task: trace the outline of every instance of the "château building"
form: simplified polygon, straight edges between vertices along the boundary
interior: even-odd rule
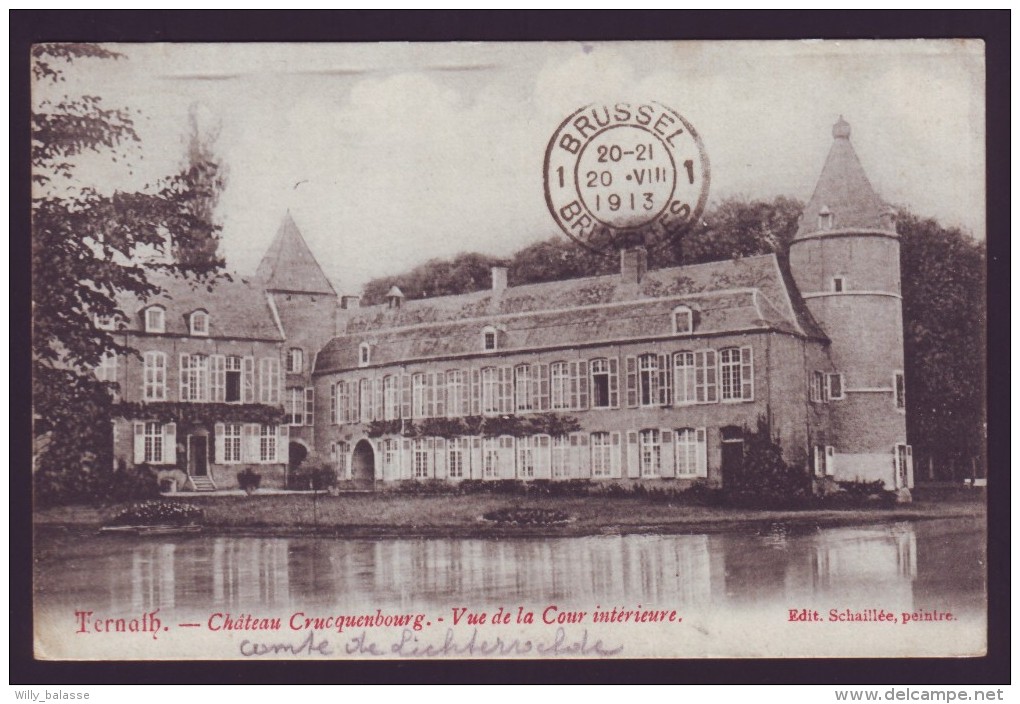
[[[143,357],[114,363],[112,373],[135,416],[115,421],[117,455],[136,463],[151,463],[189,489],[236,486],[238,469],[257,464],[265,485],[283,485],[285,474],[312,453],[336,468],[340,478],[360,484],[418,480],[573,479],[723,483],[742,465],[744,436],[764,421],[779,440],[788,461],[819,478],[881,480],[891,489],[913,484],[911,450],[906,438],[899,244],[892,213],[875,194],[850,143],[850,126],[841,118],[833,128],[834,142],[788,252],[651,271],[642,247],[621,252],[619,274],[509,287],[506,268],[494,268],[488,291],[410,301],[394,286],[383,304],[361,307],[356,296],[337,296],[288,213],[253,280],[238,280],[204,293],[174,281],[160,300],[125,302],[122,332]],[[156,402],[208,403],[208,417],[191,418],[187,430],[147,411]]]

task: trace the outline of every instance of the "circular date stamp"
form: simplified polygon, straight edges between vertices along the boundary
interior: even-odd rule
[[[640,103],[591,104],[578,109],[561,123],[547,145],[544,163],[544,189],[548,208],[561,229],[576,242],[597,251],[610,251],[624,246],[643,245],[654,248],[679,236],[701,217],[708,196],[710,168],[704,145],[692,125],[676,111],[656,101]]]

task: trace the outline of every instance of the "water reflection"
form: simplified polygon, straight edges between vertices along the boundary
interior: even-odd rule
[[[43,602],[75,600],[136,610],[173,607],[239,609],[324,605],[431,606],[538,603],[673,605],[679,607],[749,603],[801,608],[827,604],[841,607],[874,606],[878,597],[885,608],[912,610],[917,599],[927,608],[937,602],[983,606],[983,535],[977,525],[935,521],[916,525],[909,523],[799,531],[780,526],[763,532],[666,536],[624,536],[537,540],[340,540],[209,537],[167,538],[64,538],[41,535],[36,586]]]

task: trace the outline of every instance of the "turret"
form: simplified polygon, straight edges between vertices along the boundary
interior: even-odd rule
[[[899,242],[892,210],[882,202],[871,185],[852,146],[850,125],[841,116],[832,129],[833,143],[811,199],[805,207],[798,230],[789,250],[790,270],[806,304],[831,341],[828,352],[834,369],[841,377],[828,384],[822,401],[829,404],[832,437],[838,438],[836,479],[884,479],[888,488],[910,486],[909,448],[906,444],[903,339]]]

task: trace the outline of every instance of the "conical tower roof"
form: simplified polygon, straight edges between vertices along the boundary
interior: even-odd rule
[[[834,140],[812,196],[804,210],[796,238],[828,230],[880,230],[894,233],[892,222],[886,215],[891,211],[876,194],[863,169],[850,141],[851,126],[840,116],[832,131]]]
[[[256,276],[268,291],[282,291],[300,293],[336,295],[335,291],[316,260],[288,211],[284,218],[276,236],[259,265]]]

